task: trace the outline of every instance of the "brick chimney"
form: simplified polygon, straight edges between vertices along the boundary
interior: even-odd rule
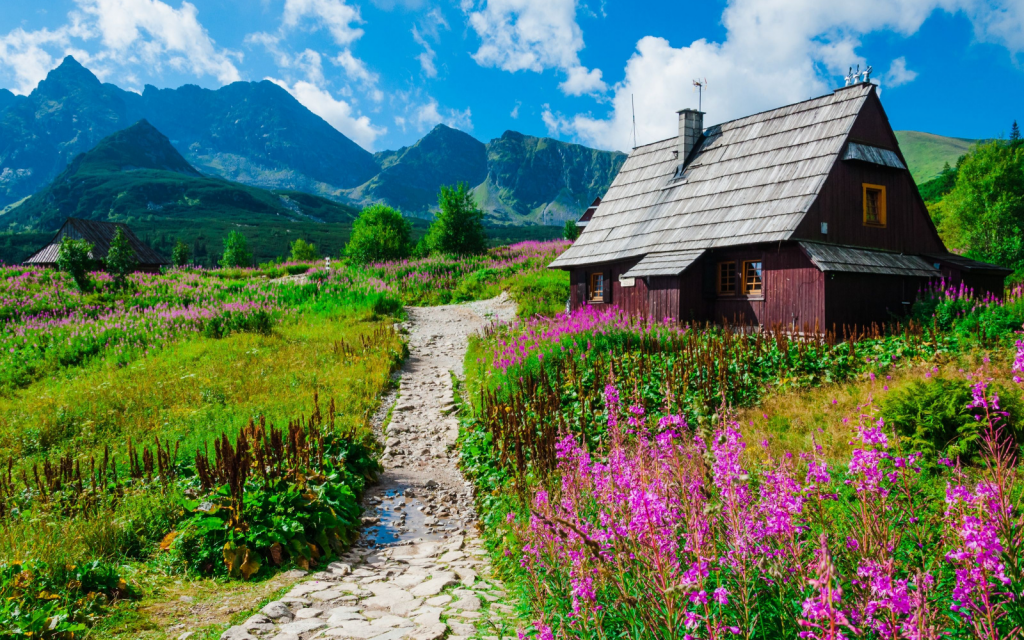
[[[702,134],[703,128],[703,112],[692,109],[685,109],[678,111],[679,119],[679,131],[678,152],[680,162],[684,162]]]

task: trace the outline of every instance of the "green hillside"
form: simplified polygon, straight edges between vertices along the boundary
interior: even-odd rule
[[[78,155],[52,183],[30,198],[0,211],[0,263],[19,263],[45,244],[68,216],[127,223],[141,239],[167,257],[177,239],[191,245],[197,263],[211,266],[221,254],[223,238],[232,230],[239,230],[247,237],[257,262],[288,255],[291,242],[300,237],[315,243],[323,255],[340,256],[358,212],[356,208],[304,192],[285,190],[266,190],[200,174],[177,151],[165,137],[145,120],[101,140],[91,151]],[[561,227],[489,228],[492,244],[560,237]],[[421,219],[412,221],[415,239],[423,235],[430,223]]]
[[[52,183],[17,207],[9,208],[0,219],[0,224],[10,232],[0,241],[4,262],[19,262],[38,247],[39,233],[53,233],[68,216],[128,223],[137,234],[166,255],[177,238],[191,244],[199,261],[209,263],[220,253],[222,240],[233,228],[246,234],[257,260],[267,260],[287,253],[289,243],[300,236],[315,243],[323,250],[338,254],[346,241],[356,209],[310,194],[282,190],[270,191],[201,175],[175,150],[166,137],[144,120],[102,139],[91,151],[77,156]]]
[[[947,137],[928,133],[913,131],[895,131],[896,136],[911,173],[915,180],[919,185],[933,179],[939,175],[947,162],[951,166],[955,166],[958,158],[965,153],[978,141],[969,139]]]

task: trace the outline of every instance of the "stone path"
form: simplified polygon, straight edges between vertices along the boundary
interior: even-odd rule
[[[501,582],[491,576],[489,558],[476,534],[471,488],[458,471],[455,447],[459,424],[455,415],[451,372],[461,376],[468,336],[494,321],[508,321],[514,314],[515,304],[503,297],[464,305],[409,309],[410,355],[401,372],[399,394],[384,436],[383,477],[365,496],[364,530],[360,540],[343,558],[296,584],[284,597],[265,606],[261,612],[222,633],[221,640],[307,640],[313,638],[392,640],[462,640],[468,638],[515,638],[515,631]],[[394,399],[387,397],[377,418],[379,425]]]

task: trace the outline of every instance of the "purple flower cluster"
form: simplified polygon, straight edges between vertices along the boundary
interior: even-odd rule
[[[603,447],[591,452],[576,435],[563,432],[556,443],[558,486],[535,492],[528,521],[510,516],[505,523],[523,546],[521,566],[531,578],[535,609],[542,614],[533,626],[549,637],[601,637],[611,608],[617,619],[632,618],[634,630],[651,630],[630,637],[667,637],[656,630],[674,630],[670,637],[693,638],[761,637],[766,614],[789,625],[789,637],[832,639],[860,637],[923,639],[943,636],[950,624],[996,630],[1002,603],[1010,599],[1006,541],[1001,535],[1022,512],[1009,500],[1004,481],[972,480],[958,470],[947,487],[945,516],[928,502],[933,494],[924,490],[920,453],[902,453],[869,403],[862,408],[854,448],[844,473],[831,471],[818,446],[809,454],[763,460],[752,473],[746,466],[746,445],[736,422],[722,422],[706,441],[677,414],[653,415],[637,398],[625,405],[614,382],[604,389],[608,426]],[[976,403],[992,409],[999,402],[979,383]],[[570,603],[565,619],[552,618],[553,605],[562,596]],[[955,586],[939,590],[944,576],[952,577]],[[953,613],[952,621],[942,613],[942,601]]]

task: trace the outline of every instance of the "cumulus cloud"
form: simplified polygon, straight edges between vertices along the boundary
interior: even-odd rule
[[[88,63],[101,78],[118,68],[128,77],[132,76],[131,68],[143,65],[158,71],[165,65],[179,71],[186,71],[199,76],[211,76],[224,83],[240,80],[240,74],[235,64],[242,54],[218,47],[198,18],[198,11],[193,4],[183,1],[178,9],[158,0],[76,0],[76,8],[68,14],[68,23],[58,28],[27,31],[19,27],[0,37],[0,68],[13,76],[17,93],[29,93],[58,62],[63,55],[72,54],[81,62]],[[97,40],[99,48],[88,54],[81,44]]]
[[[918,76],[917,72],[907,68],[905,57],[900,57],[893,60],[889,69],[883,77],[883,85],[889,87],[896,87],[913,81]]]
[[[568,77],[559,87],[568,95],[599,94],[607,90],[600,70],[590,70],[580,64],[579,53],[584,47],[582,31],[576,21],[577,0],[482,0],[479,6],[471,0],[463,0],[462,9],[467,15],[470,25],[481,39],[481,45],[472,56],[478,64],[513,72],[525,70],[539,72],[551,68],[562,70]]]
[[[519,110],[521,106],[522,102],[517,100],[514,107],[510,113],[510,117],[513,119],[518,119],[519,114]]]
[[[302,104],[361,146],[373,150],[376,139],[387,132],[386,128],[374,126],[366,115],[356,115],[351,105],[347,101],[335,98],[326,90],[310,82],[300,81],[290,84],[275,78],[266,78],[285,89]]]
[[[637,41],[635,52],[626,63],[624,79],[615,85],[609,115],[600,118],[588,113],[567,116],[551,112],[549,126],[589,144],[605,148],[627,149],[632,146],[632,120],[631,97],[635,98],[638,140],[641,144],[677,135],[676,110],[697,105],[697,96],[691,80],[704,76],[710,81],[703,100],[706,124],[716,123],[825,93],[835,87],[835,78],[844,75],[849,64],[866,64],[859,52],[861,36],[883,29],[907,36],[917,32],[924,20],[936,10],[962,11],[973,21],[977,37],[1004,45],[1016,54],[1024,48],[1024,10],[1018,0],[864,0],[854,3],[824,3],[819,0],[730,0],[721,18],[728,34],[722,43],[701,39],[682,47],[674,47],[664,38],[648,36]],[[891,80],[911,81],[913,72],[906,69],[905,61],[893,63]]]
[[[52,31],[45,29],[30,32],[17,28],[0,38],[0,66],[13,72],[16,85],[12,88],[15,93],[26,94],[32,91],[38,83],[56,64],[56,57],[50,53],[51,48],[67,47],[70,42],[66,27]]]
[[[106,50],[96,57],[119,63],[139,62],[159,68],[163,64],[199,75],[210,75],[225,83],[238,81],[241,77],[233,61],[241,58],[241,54],[218,48],[198,19],[198,11],[194,5],[186,1],[177,10],[158,0],[77,0],[81,18],[81,34],[96,32]]]
[[[296,28],[311,19],[317,28],[323,27],[328,29],[335,43],[341,46],[347,47],[360,38],[364,34],[363,30],[353,25],[362,23],[358,9],[347,4],[342,0],[286,0],[284,11],[282,17],[283,28],[290,29]]]
[[[372,148],[376,138],[386,132],[386,128],[374,126],[367,115],[358,115],[351,99],[354,90],[344,83],[339,92],[350,100],[336,99],[331,91],[332,82],[324,75],[322,64],[323,54],[307,48],[302,53],[290,53],[288,38],[297,29],[315,30],[326,29],[339,49],[338,53],[328,58],[332,64],[343,71],[345,79],[359,84],[362,90],[361,95],[375,102],[382,102],[384,95],[377,85],[379,78],[364,62],[352,53],[351,47],[365,32],[357,26],[362,22],[358,9],[340,0],[286,0],[279,27],[274,33],[260,32],[247,35],[246,42],[263,46],[273,57],[284,78],[272,80],[287,90],[302,104],[362,146]],[[292,71],[301,73],[302,80],[294,79]]]

